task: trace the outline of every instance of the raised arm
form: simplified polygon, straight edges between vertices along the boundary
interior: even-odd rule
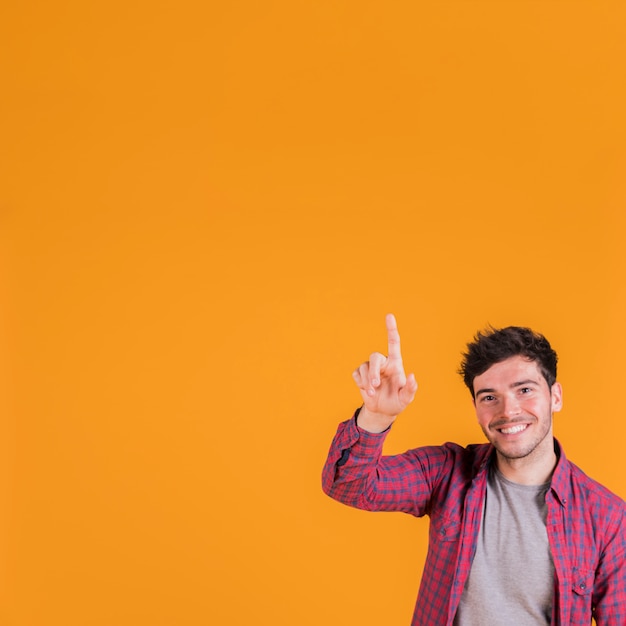
[[[356,419],[351,419],[341,423],[333,440],[322,474],[322,487],[329,496],[349,506],[372,511],[401,511],[418,516],[426,514],[434,490],[442,475],[448,474],[451,467],[451,451],[439,446],[417,448],[395,456],[382,456],[382,450],[388,427],[413,399],[418,387],[413,375],[406,376],[403,368],[398,329],[393,314],[386,318],[388,341],[388,357],[376,352],[353,373],[364,402]]]
[[[394,315],[388,313],[386,320],[388,343],[388,357],[378,352],[371,354],[369,361],[360,365],[353,373],[353,377],[360,391],[363,401],[363,406],[358,417],[358,423],[359,427],[370,432],[377,433],[385,431],[414,398],[417,388],[417,384],[413,374],[405,375],[401,354],[400,339],[396,321]]]

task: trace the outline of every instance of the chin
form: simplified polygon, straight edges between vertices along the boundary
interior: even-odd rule
[[[510,460],[521,459],[529,456],[536,450],[536,446],[529,449],[514,450],[508,449],[503,449],[497,446],[494,446],[500,455],[505,458]]]

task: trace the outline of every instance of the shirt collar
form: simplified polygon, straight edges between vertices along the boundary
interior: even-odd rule
[[[554,446],[557,457],[557,463],[551,479],[551,488],[562,506],[566,504],[571,491],[571,467],[559,442],[554,438]]]
[[[570,465],[560,444],[556,438],[554,440],[554,447],[557,458],[557,462],[550,483],[551,488],[561,505],[566,505],[571,490],[570,485],[570,478],[571,470]],[[494,462],[496,454],[495,449],[491,444],[481,444],[478,448],[473,468],[473,479],[477,478],[487,471],[491,463]]]

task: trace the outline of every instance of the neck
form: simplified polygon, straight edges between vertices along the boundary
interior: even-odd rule
[[[558,458],[554,450],[554,442],[552,438],[549,438],[550,447],[544,451],[536,449],[530,454],[525,457],[519,458],[507,458],[497,451],[497,465],[498,469],[505,478],[512,482],[524,485],[540,485],[549,482],[558,460]]]

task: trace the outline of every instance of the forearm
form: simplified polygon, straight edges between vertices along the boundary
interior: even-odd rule
[[[322,488],[327,495],[345,504],[359,508],[369,508],[364,495],[368,489],[368,485],[381,457],[383,443],[387,433],[367,433],[357,427],[358,412],[352,419],[340,424],[331,446],[322,474]]]
[[[389,431],[378,433],[367,432],[357,425],[358,418],[341,423],[332,444],[323,472],[322,480],[324,493],[347,505],[370,511],[401,511],[420,516],[426,512],[433,490],[445,462],[446,454],[440,447],[415,449],[396,456],[382,456],[383,443]]]

